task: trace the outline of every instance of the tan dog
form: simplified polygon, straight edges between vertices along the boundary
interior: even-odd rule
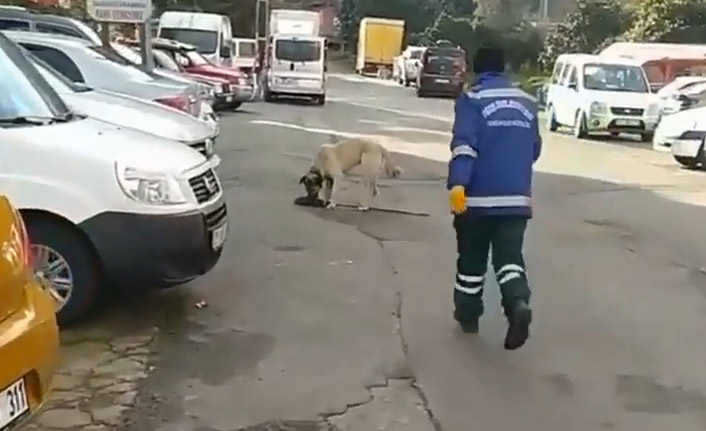
[[[332,209],[337,206],[340,188],[344,175],[353,169],[359,167],[366,193],[359,203],[359,209],[365,212],[369,209],[373,199],[378,193],[377,181],[382,173],[389,177],[396,178],[403,172],[400,168],[392,164],[389,152],[381,144],[361,138],[347,138],[337,143],[322,145],[318,152],[308,173],[301,178],[299,182],[303,184],[310,199],[316,199],[321,193],[327,209]]]

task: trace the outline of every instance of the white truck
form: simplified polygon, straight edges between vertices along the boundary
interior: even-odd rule
[[[320,105],[324,105],[326,98],[325,78],[326,68],[326,39],[320,36],[320,14],[317,12],[301,10],[275,9],[270,14],[270,35],[268,39],[266,59],[266,70],[264,96],[266,101],[272,101],[281,97],[307,97],[313,99]]]
[[[400,84],[409,87],[411,83],[416,82],[417,77],[421,63],[422,56],[426,48],[419,46],[413,46],[409,45],[399,56],[395,57],[393,71],[393,79]]]

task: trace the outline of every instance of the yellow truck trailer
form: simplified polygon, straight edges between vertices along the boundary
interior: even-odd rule
[[[356,72],[360,74],[379,74],[381,70],[387,70],[391,75],[395,57],[401,53],[403,41],[405,22],[400,20],[366,17],[360,21],[359,35],[357,51]]]

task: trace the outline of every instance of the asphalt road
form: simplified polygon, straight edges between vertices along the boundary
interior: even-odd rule
[[[222,119],[220,176],[227,193],[231,227],[222,260],[210,274],[183,288],[122,303],[122,319],[148,322],[158,330],[148,377],[139,384],[138,403],[124,417],[123,430],[194,431],[336,430],[349,431],[623,430],[627,431],[702,430],[706,428],[706,340],[706,252],[703,222],[706,218],[706,175],[677,169],[667,155],[653,153],[635,141],[577,141],[568,136],[545,134],[544,156],[537,166],[535,215],[528,234],[527,257],[534,294],[535,322],[529,343],[516,353],[501,348],[505,328],[496,285],[486,286],[487,310],[478,336],[462,335],[451,318],[455,247],[444,187],[452,101],[416,98],[413,90],[334,76],[330,80],[330,101],[324,108],[302,104],[252,104]],[[334,137],[354,134],[375,137],[391,149],[405,173],[400,180],[384,180],[377,206],[427,212],[429,217],[340,209],[328,211],[295,207],[291,201],[302,193],[298,182],[318,146]],[[357,183],[353,177],[345,195],[354,203]]]

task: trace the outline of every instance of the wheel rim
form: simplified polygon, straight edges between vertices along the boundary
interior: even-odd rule
[[[31,247],[33,258],[35,275],[46,287],[55,302],[55,307],[56,311],[61,310],[68,302],[72,296],[74,285],[74,278],[70,266],[64,257],[54,249],[46,245],[32,244]]]

